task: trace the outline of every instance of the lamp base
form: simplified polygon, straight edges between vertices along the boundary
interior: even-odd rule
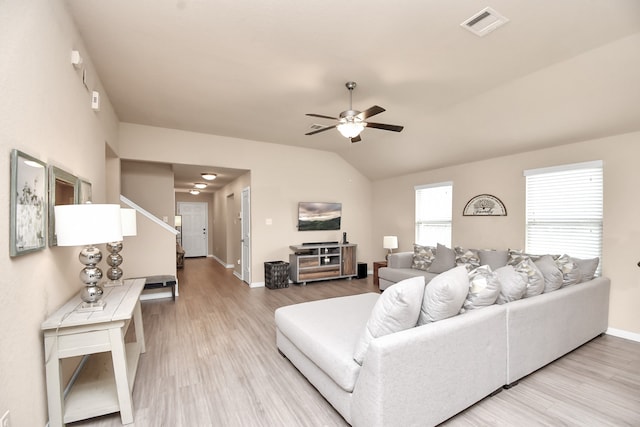
[[[95,302],[84,302],[74,311],[79,312],[89,312],[102,311],[106,305],[106,304],[103,300],[99,300]]]
[[[109,280],[101,284],[102,287],[104,288],[109,287],[113,287],[122,286],[124,285],[124,281],[121,277],[120,279]]]

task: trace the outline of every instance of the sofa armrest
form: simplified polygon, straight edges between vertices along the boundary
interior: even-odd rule
[[[396,253],[388,254],[387,265],[390,268],[411,268],[413,260],[413,252],[400,252]]]
[[[433,323],[377,338],[372,341],[366,355],[353,393],[352,408],[352,424],[356,427],[365,426],[369,427],[397,425],[436,425],[465,409],[503,386],[506,378],[505,369],[507,356],[506,339],[506,311],[504,306],[494,305]]]

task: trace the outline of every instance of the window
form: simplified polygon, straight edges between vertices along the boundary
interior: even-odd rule
[[[603,184],[602,161],[586,162],[550,168],[528,170],[524,172],[526,179],[526,252],[538,254],[566,254],[578,258],[588,258],[601,257],[602,247],[603,199]]]
[[[451,248],[452,220],[452,182],[445,182],[436,184],[419,186],[415,186],[416,214],[415,242],[420,245],[431,246],[436,246],[438,242]]]

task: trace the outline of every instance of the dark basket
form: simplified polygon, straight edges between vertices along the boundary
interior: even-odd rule
[[[270,289],[276,289],[285,288],[289,287],[289,263],[282,261],[274,261],[270,262],[264,262],[265,274],[265,286]]]

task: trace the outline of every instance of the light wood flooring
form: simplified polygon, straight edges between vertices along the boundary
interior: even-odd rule
[[[136,427],[274,426],[346,426],[345,421],[277,350],[275,344],[274,310],[278,307],[305,301],[376,291],[371,278],[323,282],[274,290],[263,288],[251,289],[211,258],[185,259],[185,267],[178,272],[180,294],[175,303],[170,299],[143,301],[142,306],[147,352],[141,356],[133,396]],[[517,386],[485,399],[444,423],[448,426],[640,426],[640,343],[604,335],[520,381]],[[74,426],[121,426],[119,413],[70,424]]]

